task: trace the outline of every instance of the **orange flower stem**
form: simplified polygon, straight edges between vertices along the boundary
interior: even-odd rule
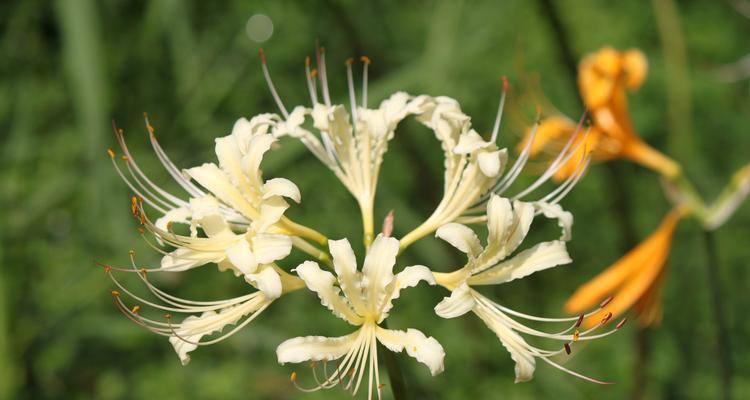
[[[704,240],[707,258],[705,263],[708,277],[707,281],[710,292],[712,304],[712,315],[714,319],[714,325],[716,329],[716,348],[718,357],[721,382],[721,398],[726,400],[731,398],[732,367],[730,345],[729,331],[725,317],[720,278],[719,261],[714,235],[712,231],[704,230]]]

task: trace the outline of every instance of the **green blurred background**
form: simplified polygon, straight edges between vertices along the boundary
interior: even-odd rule
[[[364,54],[372,57],[370,105],[396,90],[455,97],[482,133],[491,129],[502,73],[510,77],[513,87],[502,141],[514,146],[534,105],[527,101],[535,82],[553,104],[575,118],[582,110],[561,50],[561,36],[550,29],[549,16],[554,14],[570,34],[567,41],[575,59],[604,45],[641,48],[650,59],[650,72],[644,87],[630,98],[635,125],[648,142],[680,160],[705,197],[711,199],[750,156],[748,68],[728,67],[750,52],[750,20],[739,12],[747,1],[607,1],[559,1],[553,11],[545,1],[322,1],[143,2],[74,0],[3,2],[0,6],[0,240],[0,399],[47,399],[195,398],[202,399],[349,398],[339,389],[307,395],[294,390],[287,377],[296,369],[303,384],[311,378],[306,366],[278,366],[274,349],[283,339],[299,335],[348,333],[351,329],[318,305],[313,295],[301,292],[282,298],[241,333],[220,344],[195,350],[190,366],[182,367],[168,342],[132,324],[115,310],[108,293],[113,285],[93,260],[125,265],[129,248],[136,250],[139,264],[157,264],[160,256],[141,241],[129,212],[129,192],[111,168],[105,149],[115,146],[109,120],[117,119],[141,165],[154,180],[176,189],[150,152],[140,113],[148,111],[162,145],[180,167],[213,161],[213,138],[227,134],[238,117],[276,111],[261,76],[257,48],[264,46],[275,82],[287,105],[308,104],[302,64],[317,37],[326,46],[334,97],[345,102],[343,59]],[[602,387],[575,379],[539,362],[533,382],[514,385],[513,363],[494,335],[475,318],[439,320],[431,309],[446,293],[423,285],[403,293],[389,322],[392,328],[414,327],[436,337],[446,349],[446,372],[434,378],[411,358],[400,356],[414,398],[632,398],[636,385],[646,398],[717,398],[720,382],[701,231],[695,222],[685,221],[676,234],[666,283],[663,324],[649,333],[651,352],[648,364],[636,366],[635,325],[578,350],[568,367],[618,384]],[[603,165],[596,165],[563,204],[577,216],[571,250],[575,262],[490,291],[500,302],[532,314],[559,315],[565,299],[577,286],[617,259],[627,246],[616,223],[618,212],[613,186],[623,187],[639,240],[652,231],[668,208],[655,175],[627,163],[617,163],[618,183]],[[442,190],[441,153],[431,133],[412,121],[403,124],[387,155],[378,192],[377,219],[396,209],[396,235],[402,235],[428,215]],[[285,141],[264,162],[265,175],[290,177],[302,190],[303,202],[288,214],[334,238],[349,237],[353,244],[361,243],[359,215],[354,202],[333,176],[297,143]],[[717,233],[722,291],[731,338],[734,398],[750,398],[750,330],[748,284],[750,206],[746,205]],[[159,281],[166,290],[196,299],[221,299],[247,290],[230,275],[209,267],[183,275],[164,277]],[[428,238],[414,246],[399,261],[399,266],[421,263],[444,271],[462,261],[446,244]],[[273,23],[273,34],[261,44],[263,29],[247,21],[255,14],[266,14]],[[542,240],[554,234],[554,226],[543,225],[529,240]],[[304,258],[295,256],[281,264],[289,269]],[[645,383],[635,383],[634,369],[644,372]]]

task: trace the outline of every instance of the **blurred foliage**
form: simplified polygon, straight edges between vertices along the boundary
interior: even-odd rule
[[[153,264],[160,258],[141,241],[128,211],[128,190],[111,168],[105,150],[115,144],[108,123],[114,117],[123,128],[142,167],[158,182],[174,187],[149,151],[140,113],[148,111],[163,146],[178,165],[186,167],[213,160],[213,138],[227,134],[237,118],[276,110],[259,72],[258,44],[249,39],[245,24],[254,13],[267,14],[274,23],[274,33],[264,45],[275,82],[287,104],[307,103],[302,66],[317,37],[327,48],[334,96],[344,102],[344,58],[365,54],[372,58],[370,102],[375,103],[395,90],[451,96],[459,100],[480,131],[490,130],[499,93],[499,75],[507,74],[513,84],[510,124],[503,129],[504,142],[514,146],[534,108],[526,95],[537,75],[539,89],[568,115],[580,114],[576,92],[561,63],[556,40],[535,2],[317,0],[293,2],[255,1],[207,2],[46,1],[34,0],[0,3],[0,240],[0,398],[36,399],[207,398],[225,399],[269,398],[349,398],[340,389],[303,396],[287,381],[295,367],[304,382],[304,366],[278,366],[274,347],[284,339],[297,335],[346,333],[348,327],[321,308],[309,293],[296,293],[276,303],[243,332],[222,343],[195,351],[191,365],[182,367],[168,342],[131,324],[110,304],[110,282],[92,260],[124,264],[129,249],[135,249],[140,263]],[[726,183],[732,171],[747,162],[749,151],[750,86],[747,79],[728,84],[716,79],[712,71],[747,54],[750,22],[725,2],[686,1],[677,5],[686,47],[694,115],[685,115],[693,132],[669,132],[666,122],[665,63],[651,2],[557,1],[577,57],[605,45],[641,48],[650,58],[650,74],[644,87],[630,99],[636,127],[649,143],[664,150],[670,134],[692,145],[689,157],[676,154],[708,199]],[[414,327],[436,337],[446,349],[446,372],[435,378],[411,359],[400,357],[415,397],[424,398],[624,398],[629,396],[635,355],[632,328],[581,349],[568,367],[619,383],[610,387],[588,384],[541,364],[531,383],[513,384],[513,362],[491,332],[472,316],[448,321],[436,317],[431,309],[445,293],[422,285],[403,294],[389,323],[392,328]],[[717,366],[699,228],[691,222],[680,225],[672,253],[662,326],[654,331],[646,392],[649,398],[713,398],[718,390]],[[606,171],[596,165],[563,204],[576,215],[574,238],[570,246],[575,263],[493,290],[499,300],[529,313],[556,315],[571,290],[621,255]],[[380,220],[389,209],[396,209],[396,236],[403,234],[429,214],[441,191],[441,152],[432,135],[413,121],[402,125],[388,152],[379,188],[376,215]],[[303,203],[289,211],[293,217],[332,236],[361,243],[359,215],[354,202],[336,179],[297,143],[287,141],[264,162],[265,175],[290,177],[302,190]],[[745,206],[718,233],[723,282],[731,332],[736,398],[750,398],[750,332],[748,284],[750,206]],[[654,176],[634,166],[623,164],[627,177],[623,183],[636,210],[634,217],[641,238],[654,229],[667,207]],[[161,285],[175,293],[202,299],[223,298],[244,289],[231,275],[206,268],[178,277],[164,277]],[[446,271],[462,259],[435,239],[424,239],[399,259],[400,266],[418,263]],[[284,265],[289,269],[303,258],[297,256]]]

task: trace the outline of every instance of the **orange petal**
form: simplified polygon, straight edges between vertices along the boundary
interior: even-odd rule
[[[583,137],[584,136],[580,136],[571,144],[571,148],[576,148],[574,153],[556,172],[553,177],[555,181],[560,181],[564,180],[574,173],[579,164],[584,158],[587,152],[597,151],[600,138],[600,132],[592,128],[586,137],[584,143],[580,143]]]
[[[604,313],[612,312],[613,318],[617,318],[638,301],[642,299],[649,289],[653,287],[663,271],[671,246],[671,241],[677,223],[684,214],[681,209],[674,209],[668,213],[657,230],[621,260],[625,259],[632,254],[640,254],[641,262],[630,266],[635,269],[632,274],[625,279],[621,288],[614,294],[614,298],[605,308],[584,321],[584,327],[591,327],[599,323]],[[631,260],[636,260],[635,255]]]
[[[535,156],[543,149],[552,144],[558,144],[562,147],[565,139],[574,132],[576,128],[576,124],[568,118],[561,116],[554,116],[544,119],[538,126],[535,137],[530,149],[530,156]],[[520,152],[526,146],[530,137],[530,129],[516,149]]]
[[[648,62],[644,53],[637,49],[631,49],[623,53],[622,57],[623,69],[625,76],[625,85],[630,89],[638,89],[645,80],[648,70]]]

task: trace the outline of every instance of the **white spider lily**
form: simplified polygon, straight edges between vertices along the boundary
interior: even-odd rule
[[[394,353],[406,350],[407,354],[425,364],[433,375],[443,371],[444,350],[436,340],[415,329],[405,331],[385,329],[379,326],[387,317],[394,299],[398,298],[401,289],[413,286],[422,280],[431,284],[435,283],[432,273],[425,266],[411,266],[394,275],[392,271],[399,248],[398,240],[378,235],[369,249],[361,272],[357,270],[356,260],[350,244],[346,239],[329,242],[336,276],[320,269],[317,263],[309,261],[297,267],[296,272],[310,290],[316,292],[322,303],[338,317],[359,328],[354,333],[341,337],[310,336],[293,338],[282,343],[277,349],[279,363],[314,361],[326,362],[343,358],[331,374],[326,370],[324,379],[311,389],[301,389],[309,392],[342,384],[355,394],[359,388],[366,370],[369,369],[368,380],[368,394],[372,397],[373,383],[378,390],[378,398],[380,398],[380,382],[376,346],[378,341]]]
[[[105,270],[120,290],[111,292],[117,308],[132,321],[159,335],[168,337],[182,364],[186,365],[190,360],[188,353],[200,346],[214,344],[229,338],[249,324],[277,298],[282,294],[302,288],[304,284],[300,279],[283,271],[273,264],[261,266],[255,275],[260,282],[276,282],[276,288],[258,286],[261,290],[233,298],[215,301],[197,301],[184,299],[167,293],[153,285],[147,277],[147,271],[160,271],[160,269],[151,270],[135,267],[134,252],[130,252],[131,268],[121,268],[104,265]],[[136,273],[149,291],[160,302],[153,302],[134,293],[125,287],[114,275],[112,271],[131,272]],[[142,305],[168,313],[158,320],[153,317],[143,315]],[[125,304],[120,291],[134,299],[138,304],[131,306]],[[189,315],[180,322],[173,323],[172,313],[185,314]],[[235,325],[229,332],[222,332],[228,325]],[[205,340],[203,338],[217,333],[222,335]]]
[[[500,284],[525,277],[535,272],[571,262],[563,239],[569,239],[572,216],[557,205],[527,203],[519,201],[511,201],[493,194],[487,203],[487,221],[488,233],[487,244],[483,248],[475,233],[467,226],[456,223],[445,224],[435,234],[466,254],[469,260],[464,267],[452,273],[434,273],[437,283],[452,292],[434,308],[437,314],[445,318],[454,318],[472,311],[496,334],[515,362],[516,382],[526,381],[532,378],[535,367],[535,359],[539,358],[550,364],[571,374],[591,381],[603,383],[569,370],[552,360],[553,356],[570,351],[570,343],[580,340],[591,340],[608,334],[588,335],[593,329],[583,332],[577,331],[584,316],[569,318],[542,318],[519,313],[492,301],[475,290],[472,286]],[[515,253],[528,232],[537,210],[549,217],[558,219],[563,231],[561,239],[541,243],[522,251]],[[576,322],[571,327],[560,332],[548,333],[525,326],[512,317],[541,322]],[[553,350],[546,350],[529,344],[522,335],[540,337],[564,342],[564,347]]]

